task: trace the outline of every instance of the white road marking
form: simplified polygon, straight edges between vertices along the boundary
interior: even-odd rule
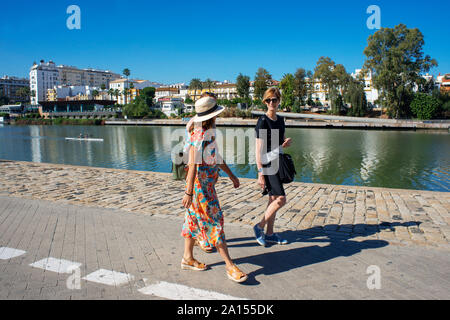
[[[115,286],[119,286],[128,283],[134,279],[134,275],[119,272],[102,269],[100,269],[82,278],[83,279],[89,281],[107,285]]]
[[[36,268],[39,268],[58,273],[72,273],[74,269],[74,268],[78,268],[83,264],[76,262],[74,262],[62,259],[58,259],[50,257],[49,257],[33,263],[29,265]]]
[[[186,286],[162,281],[155,284],[150,285],[138,290],[140,292],[147,295],[153,295],[164,298],[175,300],[247,300],[245,299],[231,296],[211,291],[193,288]]]
[[[0,247],[0,259],[5,260],[6,260],[20,256],[26,253],[26,251],[21,250],[12,248],[4,247]]]

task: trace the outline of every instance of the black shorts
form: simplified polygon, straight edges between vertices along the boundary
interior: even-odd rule
[[[265,183],[270,196],[286,196],[284,188],[279,176],[278,172],[277,174],[273,175],[264,175]]]

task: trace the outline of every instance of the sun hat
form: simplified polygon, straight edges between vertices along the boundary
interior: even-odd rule
[[[211,97],[203,97],[196,101],[195,105],[195,109],[196,115],[193,119],[193,122],[202,122],[212,118],[216,116],[225,110],[223,107],[217,105],[216,101],[217,100]]]

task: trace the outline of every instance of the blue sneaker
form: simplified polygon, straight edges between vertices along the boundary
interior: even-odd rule
[[[256,239],[257,242],[262,246],[266,246],[265,236],[264,234],[264,230],[262,229],[257,225],[256,224],[253,228]]]
[[[279,244],[280,245],[284,245],[288,244],[288,241],[286,239],[282,239],[279,235],[274,233],[275,234],[269,235],[271,236],[265,235],[265,241],[271,243]]]

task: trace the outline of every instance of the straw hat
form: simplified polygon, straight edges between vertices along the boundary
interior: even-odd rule
[[[196,115],[193,119],[194,122],[202,122],[212,118],[216,116],[226,109],[222,107],[217,105],[216,101],[214,98],[210,97],[203,97],[198,100],[195,104],[195,109]]]

